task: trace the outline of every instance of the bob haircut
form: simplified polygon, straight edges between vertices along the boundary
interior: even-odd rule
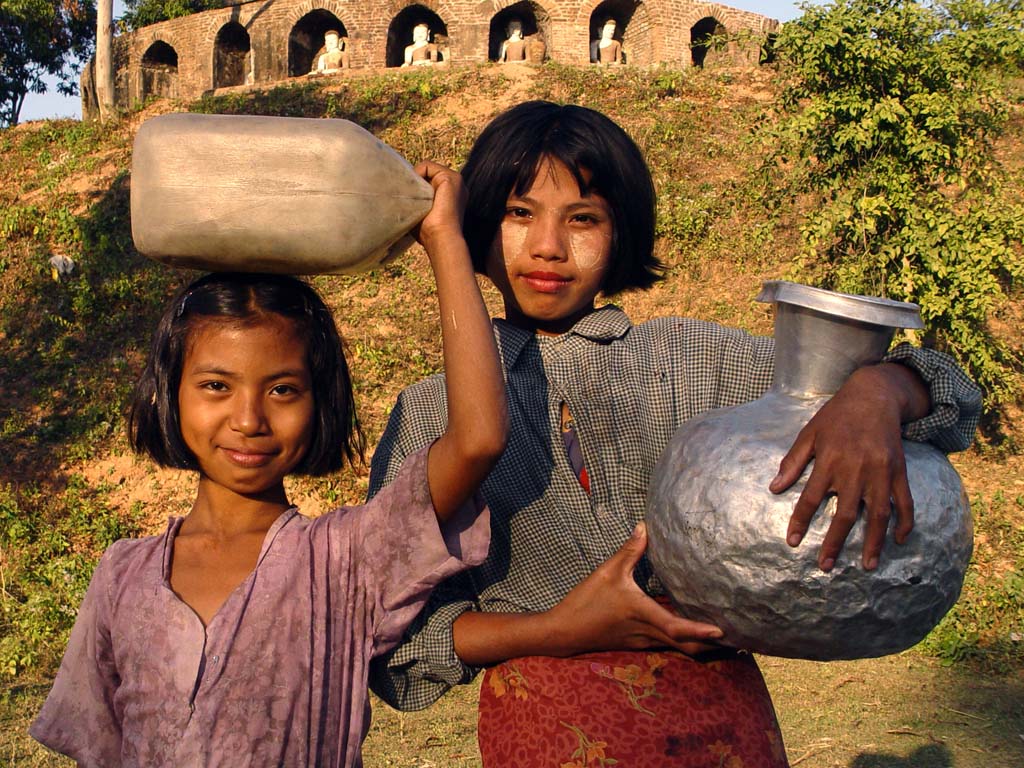
[[[364,440],[356,414],[351,382],[339,334],[329,309],[311,286],[296,278],[280,275],[233,273],[213,273],[199,278],[178,293],[158,323],[145,369],[136,386],[128,417],[129,440],[135,452],[147,454],[163,467],[198,470],[198,463],[181,435],[178,395],[184,361],[192,335],[206,323],[225,322],[241,325],[252,324],[276,314],[293,322],[299,335],[308,340],[307,355],[314,396],[314,422],[310,446],[294,473],[319,476],[340,469],[346,461],[363,460]]]
[[[477,272],[486,273],[486,260],[512,194],[522,195],[530,188],[544,159],[560,160],[574,176],[582,195],[596,193],[609,202],[613,224],[610,265],[600,289],[607,297],[630,288],[646,288],[661,279],[662,263],[653,255],[656,209],[656,196],[651,176],[640,150],[619,125],[597,111],[573,105],[560,106],[546,101],[527,101],[498,115],[481,133],[470,152],[462,172],[468,195],[463,231]]]

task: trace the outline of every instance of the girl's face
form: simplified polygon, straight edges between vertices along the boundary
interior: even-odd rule
[[[198,461],[203,482],[239,495],[264,498],[283,493],[283,478],[299,464],[311,442],[315,400],[307,360],[307,342],[297,332],[293,322],[274,314],[250,324],[214,320],[202,323],[191,335],[185,356],[178,394],[181,432],[185,442]]]
[[[583,197],[572,172],[558,160],[541,161],[531,187],[519,197],[514,192],[509,196],[505,214],[487,258],[487,274],[502,294],[507,319],[514,324],[548,335],[560,334],[568,330],[582,317],[592,310],[610,263],[613,227],[612,212],[606,200],[595,192]]]

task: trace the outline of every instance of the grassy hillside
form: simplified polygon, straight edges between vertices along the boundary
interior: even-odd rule
[[[790,275],[805,200],[796,199],[767,216],[756,174],[763,152],[754,128],[769,118],[777,95],[770,70],[643,73],[548,66],[508,70],[493,66],[395,74],[368,74],[260,91],[239,89],[192,104],[154,102],[108,126],[70,121],[31,123],[0,133],[0,678],[0,763],[59,764],[34,747],[22,732],[47,689],[97,554],[117,537],[156,532],[169,515],[187,511],[193,490],[189,476],[157,469],[128,455],[123,427],[123,407],[163,301],[193,274],[153,264],[133,251],[128,210],[131,141],[142,120],[164,111],[192,111],[346,118],[363,124],[410,159],[431,158],[458,167],[479,129],[497,112],[528,97],[576,102],[602,110],[625,126],[648,156],[660,195],[658,253],[668,266],[667,279],[648,293],[626,295],[620,301],[637,321],[661,314],[693,315],[768,334],[769,310],[752,301],[762,280]],[[1024,763],[1024,585],[1024,460],[1005,447],[1023,443],[1013,407],[1005,415],[1003,449],[981,448],[955,458],[972,498],[977,528],[976,555],[960,605],[918,650],[887,660],[847,666],[766,662],[792,759],[803,766],[936,765],[1006,766]],[[399,389],[441,367],[432,282],[423,252],[414,249],[383,269],[361,276],[316,278],[315,283],[337,315],[354,369],[360,415],[372,448]],[[381,712],[368,748],[368,765],[475,765],[473,688],[418,716]],[[292,496],[310,513],[363,498],[366,467],[321,480],[293,483]],[[1019,195],[1024,156],[1024,119],[1018,95],[1009,136],[999,144],[1000,160],[1019,177],[1010,194]],[[998,332],[1019,344],[1022,307],[1019,294],[992,319]],[[49,259],[66,255],[76,263],[70,276],[54,278]],[[908,759],[924,748],[916,762],[870,761],[875,753]],[[877,683],[897,674],[909,681],[898,690]],[[491,311],[500,311],[496,293],[484,285]],[[949,693],[948,714],[934,691]]]

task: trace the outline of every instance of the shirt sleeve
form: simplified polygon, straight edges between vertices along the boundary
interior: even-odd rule
[[[109,548],[95,570],[80,608],[57,676],[41,711],[29,729],[30,735],[45,746],[71,757],[83,768],[115,768],[121,765],[121,721],[115,706],[115,694],[120,683],[110,636],[111,612],[110,588],[111,584],[112,556]]]
[[[430,596],[424,609],[412,622],[395,648],[372,661],[369,680],[371,689],[388,704],[403,711],[423,709],[433,703],[453,686],[470,682],[479,670],[462,663],[455,653],[452,626],[461,613],[478,608],[475,591],[468,573],[462,573],[441,583]],[[407,456],[429,444],[443,434],[447,421],[447,409],[442,376],[435,376],[402,391],[372,459],[369,496],[373,497],[395,479]]]
[[[360,520],[359,540],[372,578],[377,606],[374,628],[374,655],[378,655],[400,642],[404,631],[422,610],[431,592],[438,584],[471,566],[480,564],[487,556],[490,534],[489,513],[480,494],[476,492],[444,525],[439,525],[431,498],[427,476],[428,446],[406,457],[396,478],[367,502]]]
[[[901,343],[890,351],[883,360],[905,365],[917,372],[928,387],[931,399],[931,410],[924,418],[903,425],[904,438],[918,442],[928,442],[948,453],[964,450],[972,444],[982,411],[982,398],[980,390],[949,355],[936,350],[915,347],[907,343]]]
[[[741,331],[719,327],[711,324],[683,320],[681,327],[683,341],[679,344],[686,352],[683,359],[689,391],[704,399],[696,408],[684,409],[680,420],[685,420],[704,410],[742,403],[760,396],[771,384],[774,372],[774,342],[772,338],[751,336]],[[932,409],[924,418],[903,425],[903,436],[910,440],[929,443],[946,452],[962,451],[971,445],[981,415],[982,399],[980,390],[949,355],[942,352],[901,343],[889,351],[882,361],[905,365],[918,373],[929,389]]]

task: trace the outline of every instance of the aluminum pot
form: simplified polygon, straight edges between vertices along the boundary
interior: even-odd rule
[[[669,443],[653,473],[647,497],[648,558],[681,614],[721,626],[726,645],[770,655],[820,660],[873,657],[905,650],[923,638],[957,600],[973,548],[972,519],[960,478],[943,453],[929,445],[904,440],[908,477],[915,504],[915,528],[904,545],[896,545],[889,531],[876,571],[864,571],[859,560],[866,526],[861,518],[852,530],[833,570],[826,574],[817,567],[817,555],[836,505],[829,497],[818,510],[800,547],[790,548],[785,540],[789,517],[811,469],[785,494],[770,494],[768,486],[799,431],[857,367],[882,359],[896,327],[921,327],[917,305],[836,293],[780,281],[766,283],[758,299],[775,303],[775,378],[771,390],[753,403],[707,412],[683,424]]]

